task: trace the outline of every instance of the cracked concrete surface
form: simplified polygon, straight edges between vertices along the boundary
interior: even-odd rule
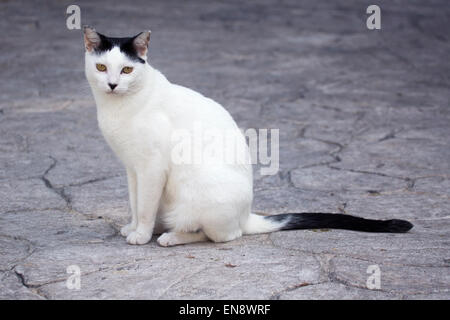
[[[245,237],[225,244],[204,243],[161,249],[154,241],[144,246],[129,246],[117,232],[127,219],[127,192],[125,172],[102,138],[97,126],[95,106],[83,73],[83,45],[80,31],[66,30],[64,12],[70,1],[47,1],[40,4],[20,1],[0,1],[0,26],[9,32],[2,33],[0,96],[0,299],[396,299],[450,299],[450,274],[450,190],[449,33],[450,8],[446,1],[377,1],[382,11],[382,31],[368,31],[365,26],[366,1],[260,1],[256,2],[224,1],[135,1],[133,5],[119,1],[79,1],[83,24],[92,24],[101,32],[121,36],[151,28],[150,61],[172,81],[195,89],[225,105],[242,128],[280,128],[280,172],[274,176],[260,176],[256,167],[254,211],[266,214],[307,211],[341,212],[371,218],[401,218],[411,220],[415,226],[409,234],[371,234],[337,230],[290,231]],[[66,286],[69,265],[79,265],[81,272],[81,290],[69,290]],[[382,285],[377,291],[366,288],[369,265],[379,265]]]

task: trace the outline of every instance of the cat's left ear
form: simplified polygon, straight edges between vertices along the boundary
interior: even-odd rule
[[[133,45],[137,52],[137,53],[141,58],[146,59],[150,37],[151,30],[142,32],[135,37],[133,41]]]

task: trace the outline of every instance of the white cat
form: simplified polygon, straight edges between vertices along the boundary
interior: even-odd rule
[[[338,214],[298,213],[262,216],[251,213],[253,193],[251,164],[245,162],[225,163],[220,156],[212,156],[212,160],[207,163],[174,163],[173,150],[176,146],[172,136],[179,131],[193,133],[195,126],[200,124],[203,130],[219,130],[236,132],[236,147],[248,153],[246,141],[229,113],[218,103],[190,89],[170,83],[162,74],[147,63],[147,51],[150,35],[150,31],[126,38],[111,38],[98,33],[90,27],[84,27],[85,55],[85,72],[96,102],[99,126],[107,142],[125,166],[127,174],[129,198],[132,215],[131,223],[120,229],[129,244],[146,244],[154,234],[166,231],[156,240],[161,246],[168,246],[208,240],[223,242],[233,240],[244,234],[266,233],[279,230],[315,228],[336,228],[377,232],[407,232],[413,225],[403,220],[378,221]],[[233,154],[234,150],[224,146],[222,154]]]

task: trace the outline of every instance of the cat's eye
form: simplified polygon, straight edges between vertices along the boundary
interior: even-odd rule
[[[133,71],[133,67],[129,67],[127,66],[123,68],[121,72],[122,73],[128,74],[132,72]]]
[[[102,72],[106,71],[107,67],[103,64],[96,64],[96,66],[97,70]]]

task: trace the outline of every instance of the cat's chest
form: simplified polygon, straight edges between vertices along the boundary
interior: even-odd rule
[[[131,115],[103,112],[99,111],[97,115],[99,126],[106,141],[122,162],[127,166],[136,167],[149,162],[155,154],[163,152],[166,148],[168,136],[170,138],[170,125],[165,117],[158,113],[144,112]]]
[[[139,150],[138,146],[141,142],[142,138],[137,133],[134,127],[132,119],[115,115],[110,115],[106,113],[98,113],[98,121],[99,127],[106,141],[112,149],[123,162],[129,162],[132,158],[136,157],[136,150]]]

